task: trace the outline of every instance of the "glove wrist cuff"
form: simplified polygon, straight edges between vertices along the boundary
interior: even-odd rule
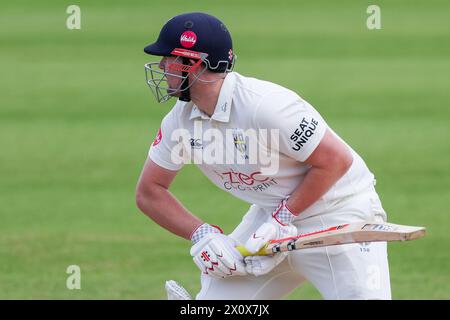
[[[195,244],[199,241],[206,235],[210,233],[223,233],[223,232],[220,227],[206,223],[203,223],[194,230],[191,234],[190,238],[193,244]]]
[[[283,200],[279,206],[272,215],[273,218],[280,224],[284,226],[289,225],[296,216],[290,210],[286,204],[286,200]]]

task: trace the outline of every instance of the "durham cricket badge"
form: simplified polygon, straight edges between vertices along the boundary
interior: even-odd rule
[[[245,159],[249,159],[248,155],[247,154],[247,147],[245,139],[245,137],[242,130],[240,129],[234,128],[233,131],[233,139],[236,150],[238,150],[241,155],[242,158]]]

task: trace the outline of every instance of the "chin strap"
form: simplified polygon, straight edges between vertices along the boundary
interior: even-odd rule
[[[181,95],[179,98],[179,100],[187,102],[191,101],[190,95],[189,84],[189,80],[188,76],[189,76],[188,72],[182,72],[183,79],[185,76],[185,79],[182,84],[181,89]],[[184,56],[182,61],[184,65],[189,65],[189,59],[185,57]]]

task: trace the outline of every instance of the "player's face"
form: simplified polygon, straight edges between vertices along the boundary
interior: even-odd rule
[[[165,72],[167,72],[166,77],[167,78],[168,92],[169,95],[179,97],[181,93],[177,90],[180,86],[182,81],[181,74],[181,72],[170,70],[169,67],[170,64],[175,62],[176,58],[174,57],[163,57],[160,62],[159,64],[159,68]]]

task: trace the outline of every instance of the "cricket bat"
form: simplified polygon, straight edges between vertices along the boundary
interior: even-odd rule
[[[424,236],[427,228],[423,227],[410,226],[387,223],[362,222],[360,223],[352,223],[340,225],[309,233],[299,235],[294,237],[272,240],[270,241],[256,253],[252,254],[243,246],[236,247],[243,256],[260,255],[271,255],[275,253],[295,250],[353,243],[384,241],[406,241],[418,239]]]

